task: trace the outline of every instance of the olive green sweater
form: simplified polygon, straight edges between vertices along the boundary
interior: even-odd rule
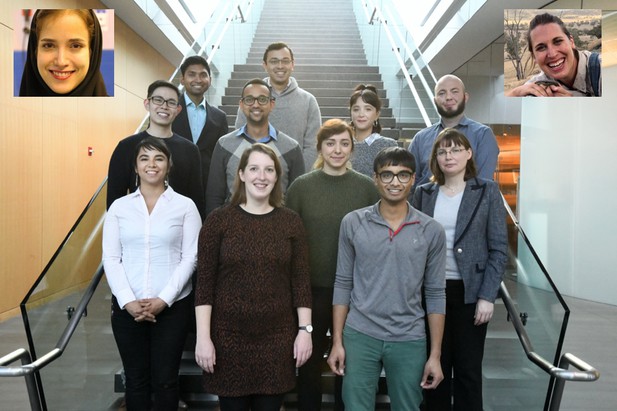
[[[341,221],[346,214],[354,210],[376,203],[379,196],[373,181],[369,178],[351,169],[341,176],[328,175],[321,170],[315,170],[297,178],[289,187],[286,196],[286,206],[296,211],[302,218],[308,238],[309,248],[309,258],[312,286],[333,288],[336,269],[339,231]]]

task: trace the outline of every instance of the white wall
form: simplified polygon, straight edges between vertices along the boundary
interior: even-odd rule
[[[519,209],[521,224],[561,292],[566,295],[617,305],[617,243],[615,239],[617,228],[617,188],[614,181],[617,176],[617,140],[613,118],[617,104],[617,67],[613,66],[603,71],[603,98],[540,99],[528,98],[522,99],[521,136],[521,171]]]

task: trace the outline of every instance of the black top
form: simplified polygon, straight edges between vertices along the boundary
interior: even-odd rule
[[[82,82],[74,89],[70,92],[65,94],[59,94],[52,91],[42,78],[37,67],[37,47],[38,43],[37,28],[37,21],[40,9],[35,12],[32,19],[28,43],[27,56],[20,87],[19,96],[108,96],[103,77],[100,71],[102,56],[102,31],[97,17],[94,11],[90,10],[94,23],[94,32],[90,42],[90,61],[88,73]]]
[[[172,137],[163,139],[171,153],[173,163],[169,176],[169,185],[177,192],[193,200],[203,220],[205,216],[205,199],[201,176],[201,164],[199,151],[196,145],[174,133]],[[107,209],[117,199],[137,189],[135,167],[135,147],[142,140],[151,135],[144,131],[128,137],[120,141],[112,154],[109,164],[107,190]]]

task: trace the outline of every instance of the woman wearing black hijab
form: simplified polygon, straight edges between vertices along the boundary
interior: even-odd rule
[[[108,96],[100,69],[102,54],[102,31],[94,10],[86,9],[38,9],[33,16],[28,44],[27,57],[20,89],[20,96]]]

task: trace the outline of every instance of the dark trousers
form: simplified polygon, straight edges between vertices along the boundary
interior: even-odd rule
[[[312,287],[312,321],[313,329],[312,336],[313,348],[312,355],[308,361],[298,370],[297,389],[298,397],[298,411],[321,411],[322,393],[321,376],[323,368],[328,366],[325,364],[324,353],[329,350],[330,340],[327,334],[332,325],[332,304],[333,288],[321,287]],[[344,410],[341,393],[342,381],[342,377],[335,376],[335,406],[334,410],[340,411]]]
[[[223,397],[219,396],[219,405],[221,411],[279,411],[283,402],[284,394],[278,394],[274,395],[252,395],[237,397]]]
[[[126,391],[125,398],[127,411],[141,411],[145,410],[166,411],[176,411],[178,407],[178,373],[191,310],[193,309],[189,298],[185,298],[166,308],[156,316],[156,323],[148,322],[135,322],[133,317],[125,310],[120,309],[115,297],[113,297],[111,322],[113,332],[123,364],[126,381]]]
[[[430,411],[483,411],[482,390],[482,363],[488,323],[478,326],[474,325],[474,319],[476,304],[464,304],[464,286],[462,281],[456,281],[448,280],[446,288],[446,319],[442,346],[441,363],[444,379],[435,390],[425,390],[425,410]],[[454,407],[450,404],[454,397]]]

